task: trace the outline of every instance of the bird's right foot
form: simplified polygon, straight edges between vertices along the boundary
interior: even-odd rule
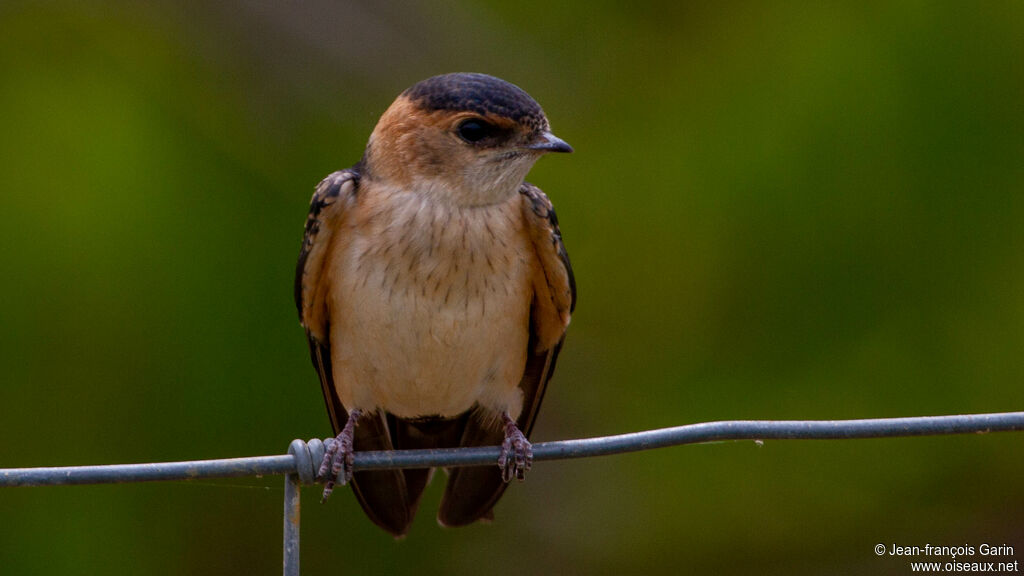
[[[353,473],[354,451],[353,447],[354,441],[354,429],[361,414],[360,410],[356,409],[349,412],[348,419],[342,430],[335,439],[330,439],[325,442],[325,454],[318,472],[318,479],[326,479],[325,487],[322,496],[321,502],[325,502],[331,494],[336,483],[344,485],[351,481]]]

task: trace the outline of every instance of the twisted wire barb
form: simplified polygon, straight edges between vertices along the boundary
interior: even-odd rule
[[[981,433],[1024,430],[1024,411],[984,414],[829,421],[723,421],[702,423],[603,437],[537,443],[533,445],[534,461],[556,460],[607,455],[688,444],[734,440],[831,440]],[[308,442],[293,440],[287,455],[176,462],[112,465],[0,469],[0,486],[36,486],[160,481],[239,476],[296,474],[302,484],[312,484],[323,453],[323,442],[315,439]],[[500,454],[499,446],[446,449],[356,452],[354,462],[355,471],[397,468],[452,467],[495,464]]]

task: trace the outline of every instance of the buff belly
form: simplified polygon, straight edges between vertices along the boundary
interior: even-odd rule
[[[401,198],[367,218],[333,260],[340,280],[331,289],[331,341],[335,385],[346,409],[383,409],[400,417],[455,416],[478,405],[486,409],[518,415],[522,402],[518,384],[524,369],[529,335],[530,285],[529,274],[532,252],[520,229],[516,204],[473,209],[474,213],[420,205],[414,198]]]

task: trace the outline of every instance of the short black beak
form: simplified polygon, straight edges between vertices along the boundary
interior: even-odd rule
[[[545,152],[554,152],[569,153],[573,152],[573,148],[567,143],[550,132],[545,131],[538,136],[533,143],[526,146],[527,149]]]

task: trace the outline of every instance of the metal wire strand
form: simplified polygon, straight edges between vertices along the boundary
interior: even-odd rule
[[[1024,430],[1024,411],[986,414],[831,421],[723,421],[694,424],[612,436],[538,443],[533,445],[534,459],[540,461],[600,456],[687,444],[736,440],[826,440],[962,434]],[[315,482],[313,470],[324,452],[321,440],[295,440],[285,455],[194,461],[116,465],[0,469],[0,486],[30,486],[143,482],[260,475],[296,474],[303,484]],[[495,465],[500,454],[498,446],[427,450],[355,452],[354,470]]]

